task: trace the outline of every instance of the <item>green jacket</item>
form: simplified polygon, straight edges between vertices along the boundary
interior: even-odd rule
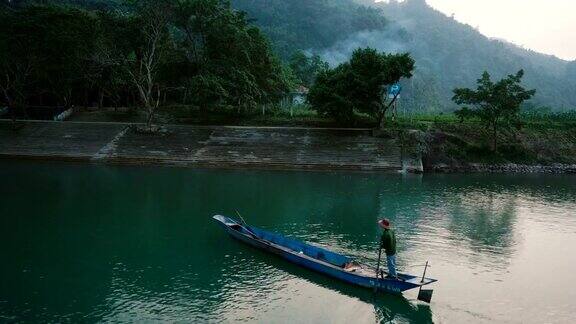
[[[385,229],[382,234],[380,241],[380,247],[384,249],[387,256],[391,256],[396,254],[396,239],[395,235],[394,230],[389,229],[387,230]]]

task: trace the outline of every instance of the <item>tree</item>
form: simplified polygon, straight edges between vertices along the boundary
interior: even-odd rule
[[[454,94],[452,100],[459,105],[471,105],[472,108],[464,107],[457,113],[462,117],[476,117],[482,120],[492,132],[492,150],[497,151],[497,140],[498,130],[502,127],[510,125],[517,119],[522,103],[535,95],[536,90],[527,90],[520,84],[525,71],[521,70],[514,75],[510,75],[495,83],[491,80],[490,75],[486,70],[481,78],[476,81],[478,85],[476,90],[465,88],[458,88],[453,90]]]
[[[24,109],[26,97],[26,88],[29,82],[32,71],[37,64],[37,58],[35,54],[32,50],[35,39],[32,37],[26,37],[22,34],[22,28],[25,23],[14,13],[8,8],[0,8],[0,43],[0,87],[2,98],[6,103],[11,114],[14,123],[17,117],[16,113],[18,109]]]
[[[386,113],[396,100],[397,96],[388,100],[388,91],[389,87],[399,82],[402,77],[411,78],[415,63],[409,54],[392,54],[380,53],[374,49],[367,48],[355,50],[349,62],[344,63],[332,70],[320,73],[309,94],[309,101],[318,112],[331,116],[342,121],[352,119],[354,111],[366,113],[377,119],[378,124],[381,128],[385,126]]]
[[[250,26],[244,13],[232,10],[228,2],[217,0],[183,0],[178,3],[174,23],[177,30],[179,45],[183,52],[187,65],[183,77],[187,86],[186,93],[191,92],[193,96],[192,102],[201,107],[228,105],[237,106],[239,110],[256,106],[258,104],[276,101],[288,91],[291,85],[289,73],[271,51],[268,42],[257,27]]]
[[[127,57],[125,63],[128,67],[127,71],[137,89],[141,101],[147,114],[146,123],[147,128],[150,128],[156,111],[160,102],[161,90],[161,86],[158,82],[158,74],[169,46],[169,35],[168,30],[174,8],[172,2],[168,0],[140,0],[136,2],[136,9],[137,15],[136,19],[141,31],[141,38],[135,52]]]
[[[351,70],[348,63],[344,63],[333,69],[329,69],[325,71],[321,71],[318,75],[315,82],[309,91],[307,100],[317,112],[324,116],[330,116],[340,122],[349,122],[353,120],[354,112],[354,104],[349,95],[350,84],[348,80],[352,79],[351,75]]]
[[[289,66],[292,70],[299,83],[309,88],[315,81],[317,75],[321,72],[329,69],[328,63],[323,61],[319,55],[314,55],[310,56],[302,51],[296,51],[292,56],[289,62]]]
[[[74,8],[49,5],[33,5],[20,8],[3,9],[0,25],[0,69],[2,73],[0,84],[4,97],[13,112],[19,110],[26,116],[26,104],[29,98],[36,98],[42,106],[46,100],[57,105],[71,106],[73,101],[79,92],[86,92],[85,78],[87,63],[94,49],[93,33],[96,27],[97,17],[86,11]]]
[[[175,3],[170,0],[133,0],[129,2],[132,6],[133,13],[123,14],[101,14],[101,36],[97,49],[92,58],[97,76],[103,78],[101,88],[105,84],[121,84],[123,80],[128,80],[135,89],[138,97],[146,116],[146,128],[150,130],[157,110],[160,104],[161,94],[163,86],[159,77],[169,52],[174,46],[171,40],[169,30],[173,19]]]
[[[59,106],[70,107],[78,93],[83,91],[84,78],[90,57],[94,50],[94,39],[93,34],[97,24],[97,17],[89,12],[79,9],[49,5],[50,6],[34,6],[26,8],[21,14],[30,20],[26,38],[35,33],[37,39],[43,39],[40,43],[36,45],[41,60],[35,71],[35,81],[39,83],[43,91],[40,95],[47,95]]]

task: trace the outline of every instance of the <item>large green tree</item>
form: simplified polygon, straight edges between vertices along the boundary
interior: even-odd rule
[[[30,18],[29,26],[35,26],[24,35],[28,36],[32,33],[37,33],[37,37],[44,40],[36,45],[41,60],[35,71],[35,77],[37,81],[58,106],[70,107],[77,98],[82,98],[84,78],[87,72],[88,63],[93,52],[95,43],[93,33],[97,25],[97,19],[95,15],[84,10],[51,6],[29,7],[21,14]]]
[[[92,35],[96,25],[96,20],[94,16],[82,10],[52,6],[31,6],[20,9],[2,8],[0,23],[0,69],[2,76],[0,84],[5,100],[13,111],[22,109],[30,96],[40,98],[40,102],[47,99],[59,106],[70,106],[82,85],[86,64],[94,48],[94,44]]]
[[[130,57],[134,59],[140,32],[134,17],[119,12],[109,11],[97,11],[99,24],[97,29],[94,34],[95,48],[90,58],[86,71],[85,79],[87,87],[93,88],[97,95],[97,103],[99,108],[103,107],[105,98],[116,106],[122,102],[126,102],[125,98],[131,91],[134,88],[132,79],[125,69],[129,67],[125,62]]]
[[[134,14],[125,18],[128,23],[123,25],[119,35],[117,30],[110,30],[114,43],[108,43],[109,47],[104,47],[104,52],[109,51],[107,57],[126,74],[136,90],[142,107],[146,115],[146,125],[149,130],[160,103],[163,86],[159,76],[171,47],[169,28],[174,14],[174,1],[168,0],[132,0]],[[116,41],[122,44],[119,49]],[[129,36],[128,40],[122,39]]]
[[[214,0],[180,0],[176,12],[175,26],[188,68],[183,70],[187,93],[191,93],[192,102],[201,107],[211,107],[225,105],[237,106],[239,109],[253,107],[259,104],[276,101],[289,90],[291,83],[290,74],[271,51],[268,42],[258,28],[250,25],[244,13],[232,10],[228,1]]]
[[[344,63],[333,69],[320,73],[311,89],[308,97],[311,104],[319,113],[329,115],[341,121],[351,120],[355,112],[366,113],[377,119],[379,127],[384,127],[386,113],[397,97],[388,99],[388,93],[389,87],[399,82],[401,78],[411,78],[415,63],[409,54],[390,54],[382,53],[370,48],[355,50],[349,62]]]
[[[453,101],[459,105],[468,105],[456,113],[462,117],[476,117],[483,121],[492,133],[492,150],[497,151],[497,137],[499,129],[510,125],[517,120],[522,103],[531,98],[535,95],[536,90],[527,90],[520,84],[525,71],[521,70],[514,75],[510,75],[496,82],[492,81],[489,73],[485,71],[480,79],[477,80],[477,89],[461,88],[454,89]]]
[[[296,78],[298,83],[307,87],[310,87],[314,82],[317,76],[320,72],[328,70],[329,66],[327,62],[323,61],[319,55],[308,55],[302,51],[296,51],[291,57],[289,62],[289,66],[292,70]]]
[[[41,39],[35,39],[33,34],[26,38],[23,32],[27,22],[20,17],[13,14],[9,8],[5,7],[0,7],[0,47],[0,89],[2,92],[2,98],[10,110],[12,118],[15,122],[16,116],[16,111],[25,107],[26,93],[26,89],[29,84],[33,70],[38,66],[39,54],[34,52],[34,44]]]

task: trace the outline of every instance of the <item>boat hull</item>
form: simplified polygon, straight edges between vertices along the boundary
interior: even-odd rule
[[[312,258],[310,254],[327,256],[333,262],[345,262],[352,259],[347,257],[304,243],[285,238],[280,236],[251,226],[241,225],[234,220],[223,216],[213,216],[233,238],[259,249],[273,253],[293,263],[306,268],[332,277],[351,284],[389,293],[399,294],[406,290],[416,288],[437,281],[426,277],[423,283],[415,276],[403,274],[398,275],[405,280],[398,280],[382,278],[376,278],[374,268],[374,276],[370,276],[362,275],[344,270],[344,268],[335,264]],[[274,239],[270,241],[263,239],[267,237],[280,238],[287,243],[288,247],[274,243]]]

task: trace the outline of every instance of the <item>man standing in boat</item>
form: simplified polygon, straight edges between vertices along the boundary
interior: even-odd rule
[[[387,219],[383,219],[377,222],[383,230],[380,241],[380,248],[384,249],[386,254],[387,263],[388,271],[388,277],[397,279],[396,266],[396,260],[395,256],[396,252],[396,240],[395,233],[393,229],[391,229],[391,222]]]

